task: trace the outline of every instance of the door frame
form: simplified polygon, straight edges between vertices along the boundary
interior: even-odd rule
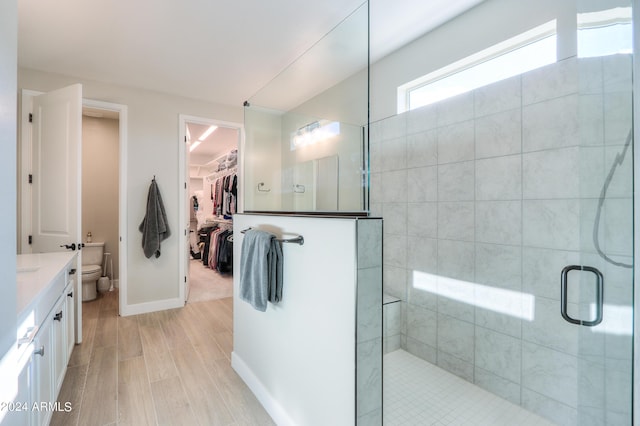
[[[185,179],[188,168],[186,148],[186,127],[187,123],[196,123],[210,126],[215,125],[221,127],[236,129],[238,133],[238,201],[237,213],[243,212],[242,187],[242,147],[244,143],[244,127],[243,123],[225,121],[216,119],[195,116],[183,114],[179,114],[179,150],[178,163],[179,189],[180,193],[179,202],[179,221],[181,228],[179,235],[179,242],[178,246],[181,248],[186,247],[189,237],[188,229],[183,228],[187,222],[187,214],[185,206],[187,205],[189,194],[188,192],[189,186]],[[187,289],[189,278],[187,256],[179,255],[179,275],[180,279],[179,300],[183,300],[186,305]]]
[[[119,312],[121,316],[124,308],[126,312],[127,276],[127,199],[126,194],[127,172],[127,121],[128,109],[126,105],[83,98],[82,103],[83,107],[89,107],[104,110],[118,112],[119,116],[119,189],[119,275],[118,279],[119,295]],[[28,237],[32,229],[31,216],[22,213],[31,211],[31,187],[27,184],[29,175],[32,169],[31,160],[32,136],[29,124],[29,114],[32,109],[33,97],[46,93],[22,88],[20,98],[19,151],[18,204],[21,212],[18,216],[19,223],[18,248],[18,253],[32,253],[28,241]],[[77,336],[77,343],[81,342],[82,336]]]

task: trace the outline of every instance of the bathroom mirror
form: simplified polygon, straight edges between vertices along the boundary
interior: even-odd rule
[[[366,129],[368,118],[368,7],[366,1],[249,100],[245,105],[245,138],[243,157],[244,212],[365,212],[368,208],[368,167],[367,163],[368,145]]]

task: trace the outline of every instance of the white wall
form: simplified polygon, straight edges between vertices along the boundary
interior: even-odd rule
[[[0,306],[0,359],[16,341],[16,224],[16,161],[17,85],[17,0],[3,0],[0,4],[0,182],[0,218],[0,281],[0,298],[2,302]]]
[[[269,303],[266,312],[260,312],[238,297],[234,299],[234,348],[232,364],[278,424],[319,425],[352,425],[355,417],[355,372],[356,288],[355,284],[357,263],[356,236],[356,220],[281,216],[236,215],[234,221],[234,271],[234,293],[238,295],[239,287],[240,255],[243,237],[240,231],[249,227],[261,228],[279,235],[287,233],[304,235],[305,245],[283,244],[284,273],[283,278],[283,301],[276,305]]]
[[[128,109],[128,131],[127,174],[128,178],[126,198],[128,208],[126,230],[129,238],[126,243],[128,266],[127,274],[128,290],[126,296],[127,304],[132,305],[168,301],[179,302],[179,290],[181,283],[179,275],[179,256],[183,255],[178,236],[179,224],[179,210],[182,206],[179,194],[182,177],[178,174],[179,131],[178,114],[215,117],[230,122],[242,122],[242,108],[225,106],[139,89],[116,86],[67,76],[45,73],[27,69],[18,69],[18,88],[48,91],[74,83],[83,83],[83,98],[126,105]],[[162,254],[160,258],[145,259],[141,247],[141,234],[138,227],[144,216],[148,189],[154,174],[161,192],[173,235],[162,243]]]

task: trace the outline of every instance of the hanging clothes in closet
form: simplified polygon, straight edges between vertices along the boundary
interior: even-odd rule
[[[227,219],[230,219],[237,211],[237,174],[233,173],[226,176],[220,177],[213,182],[211,186],[211,197],[213,204],[213,214],[217,216],[222,216]]]
[[[216,270],[221,273],[231,273],[233,268],[233,231],[229,229],[226,230],[219,229],[212,231],[210,239],[210,249],[208,255],[208,266],[212,269]]]

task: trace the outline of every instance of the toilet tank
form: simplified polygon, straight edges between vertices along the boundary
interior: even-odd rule
[[[94,242],[90,243],[85,243],[82,249],[82,265],[102,265],[104,249],[104,242]]]

